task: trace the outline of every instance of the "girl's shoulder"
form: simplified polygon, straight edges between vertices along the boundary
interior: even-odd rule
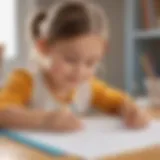
[[[109,87],[108,83],[96,77],[94,77],[88,82],[91,84],[92,88],[104,88]]]
[[[8,83],[14,82],[18,82],[25,85],[25,84],[32,85],[33,81],[33,76],[31,72],[26,69],[22,68],[18,68],[14,70],[9,74],[8,80],[7,78]]]

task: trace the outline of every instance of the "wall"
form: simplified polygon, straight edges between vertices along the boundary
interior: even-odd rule
[[[110,24],[111,35],[109,43],[110,47],[110,51],[109,52],[106,56],[105,62],[106,66],[106,70],[105,79],[110,83],[115,86],[120,88],[124,88],[125,85],[123,84],[125,83],[124,76],[124,0],[97,0],[99,3],[103,5],[109,18]]]
[[[29,1],[23,0],[17,0],[16,3],[16,20],[15,22],[17,27],[16,28],[17,40],[16,38],[17,44],[17,54],[15,58],[13,59],[6,60],[4,64],[4,74],[5,72],[4,80],[8,74],[15,68],[20,67],[26,67],[27,63],[28,54],[30,49],[30,44],[27,42],[29,42],[26,37],[27,33],[26,34],[28,23],[29,15],[30,11],[33,11],[34,4],[34,0],[27,0]]]

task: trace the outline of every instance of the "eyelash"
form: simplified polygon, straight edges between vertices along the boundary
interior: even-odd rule
[[[69,63],[75,63],[79,60],[77,58],[73,57],[67,57],[67,56],[63,58]],[[98,65],[95,64],[95,61],[89,61],[87,62],[86,63],[87,68],[88,67],[92,67],[93,65],[93,67]]]
[[[66,57],[68,56],[64,57],[66,61],[71,62],[72,62],[72,63],[77,61],[77,59],[72,57]]]

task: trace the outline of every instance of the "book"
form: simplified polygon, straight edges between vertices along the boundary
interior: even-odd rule
[[[156,14],[156,26],[159,27],[160,27],[160,1],[158,0],[152,0],[154,1],[154,5]]]
[[[143,17],[144,24],[144,28],[147,29],[155,28],[157,23],[156,13],[155,6],[156,5],[153,0],[141,0],[142,7]]]
[[[144,21],[144,25],[145,29],[147,29],[151,28],[151,25],[149,13],[149,9],[148,0],[141,0],[142,6],[143,15]]]
[[[155,7],[154,0],[148,0],[149,14],[149,16],[151,24],[151,28],[156,28],[157,27],[157,23],[156,12]]]

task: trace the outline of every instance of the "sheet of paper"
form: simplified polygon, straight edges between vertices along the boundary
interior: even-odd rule
[[[65,151],[70,154],[78,155],[86,159],[93,159],[97,157],[103,157],[103,156],[119,154],[120,153],[134,150],[152,145],[156,144],[160,144],[160,121],[152,121],[149,127],[145,129],[139,130],[129,130],[123,126],[123,123],[119,119],[107,117],[90,117],[83,120],[85,127],[83,131],[67,134],[63,133],[63,134],[48,133],[22,132],[18,132],[25,137],[35,141],[40,142],[45,145],[57,147]]]

